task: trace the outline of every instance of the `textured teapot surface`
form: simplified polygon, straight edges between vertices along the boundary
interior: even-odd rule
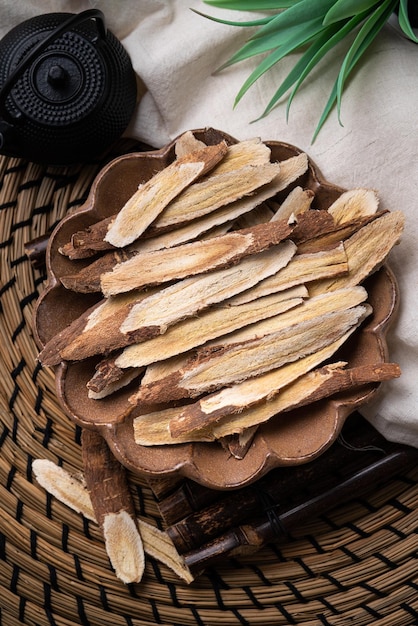
[[[129,56],[119,41],[105,26],[103,13],[96,10],[88,10],[79,14],[53,13],[37,16],[15,27],[0,42],[0,153],[24,158],[37,162],[63,164],[89,160],[98,156],[123,134],[133,114],[137,96],[136,78]]]

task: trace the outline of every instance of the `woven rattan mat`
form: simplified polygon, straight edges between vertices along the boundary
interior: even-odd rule
[[[255,554],[227,560],[209,569],[190,585],[182,582],[168,568],[148,558],[144,579],[139,585],[125,585],[116,578],[110,566],[98,527],[47,494],[36,482],[31,466],[33,459],[46,458],[74,473],[82,471],[79,429],[64,415],[57,402],[52,371],[40,369],[36,361],[37,350],[31,332],[33,306],[43,287],[44,270],[34,268],[25,254],[25,244],[47,231],[70,210],[82,204],[94,177],[105,161],[68,167],[46,167],[3,156],[0,160],[1,305],[0,314],[1,351],[0,370],[0,625],[7,626],[18,624],[65,626],[75,624],[133,626],[152,624],[188,625],[325,624],[336,626],[356,625],[397,626],[418,624],[418,470],[392,477],[366,496],[337,507],[325,515],[304,523],[288,540],[265,546]],[[129,476],[138,513],[161,527],[161,518],[152,490],[135,476]]]

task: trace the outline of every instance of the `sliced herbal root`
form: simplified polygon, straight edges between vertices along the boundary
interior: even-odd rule
[[[291,260],[288,265],[274,275],[262,281],[250,290],[239,295],[234,298],[235,304],[247,302],[252,299],[260,297],[299,285],[323,278],[327,278],[344,275],[348,272],[348,262],[344,246],[341,242],[338,246],[316,252],[304,254],[296,254]]]
[[[164,334],[170,325],[195,314],[209,306],[223,301],[250,287],[283,267],[283,259],[280,254],[280,244],[266,251],[251,256],[244,259],[238,264],[230,268],[213,271],[203,276],[187,278],[159,291],[133,307],[120,327],[121,333],[133,338],[139,338],[148,333],[147,329],[159,329],[158,334]]]
[[[87,518],[97,523],[89,492],[85,485],[84,477],[77,478],[48,459],[35,459],[32,464],[33,471],[38,482],[46,491],[68,507]],[[141,537],[145,553],[167,566],[177,575],[188,583],[192,582],[193,576],[176,549],[168,534],[153,526],[141,518],[137,518],[136,520]]]
[[[320,350],[342,336],[370,312],[368,307],[361,306],[326,314],[296,324],[284,330],[269,333],[259,337],[238,343],[233,343],[222,346],[212,352],[198,354],[196,358],[192,358],[174,372],[164,378],[140,387],[139,391],[129,399],[131,403],[140,405],[170,402],[187,397],[192,398],[246,380],[277,368]]]
[[[135,510],[127,478],[125,469],[116,459],[111,452],[102,436],[93,430],[83,429],[82,434],[82,455],[87,489],[89,490],[95,516],[102,530],[105,542],[107,554],[118,577],[125,583],[139,582],[142,578],[145,565],[145,555],[141,537],[136,523]]]
[[[361,386],[391,380],[400,376],[400,369],[397,364],[389,363],[382,363],[360,366],[344,369],[345,363],[327,365],[302,376],[294,382],[282,389],[278,395],[271,399],[244,410],[240,414],[218,423],[212,428],[212,435],[216,440],[225,436],[243,432],[247,429],[265,422],[283,412],[312,403],[338,393],[356,389]]]
[[[211,308],[197,317],[189,318],[167,329],[166,333],[142,343],[133,345],[126,348],[119,354],[104,360],[98,365],[95,375],[88,384],[88,388],[93,388],[97,392],[103,393],[116,380],[123,376],[126,369],[134,368],[136,372],[142,367],[183,353],[223,334],[231,332],[246,325],[251,324],[298,306],[303,301],[301,296],[290,297],[289,293],[280,293],[240,306],[231,306],[223,305]],[[307,293],[303,289],[303,296]]]
[[[153,229],[163,229],[177,224],[181,225],[192,219],[196,219],[232,202],[252,193],[256,190],[272,181],[280,173],[280,164],[267,163],[263,165],[249,165],[236,170],[229,171],[208,177],[203,180],[192,185],[169,204],[159,218],[154,220]]]
[[[298,186],[293,189],[277,209],[272,217],[272,221],[276,221],[281,219],[288,220],[294,215],[296,216],[310,209],[314,196],[314,192],[309,189],[305,190]]]
[[[348,263],[348,273],[341,277],[319,280],[310,286],[311,295],[334,290],[360,283],[383,264],[392,248],[399,240],[403,230],[405,218],[402,212],[396,211],[383,214],[361,228],[344,242]]]
[[[374,190],[361,188],[347,191],[342,193],[333,203],[328,209],[333,217],[336,224],[339,224],[377,213],[379,206],[379,200],[377,194]]]
[[[137,444],[147,446],[194,442],[209,442],[233,435],[241,435],[245,438],[241,442],[245,452],[245,439],[253,437],[255,427],[289,410],[329,397],[337,392],[357,389],[360,386],[392,379],[400,375],[399,366],[391,363],[375,364],[344,369],[346,365],[343,361],[324,366],[302,375],[290,384],[276,388],[271,387],[271,393],[260,402],[243,409],[234,415],[230,415],[202,428],[176,436],[171,436],[169,428],[170,422],[183,409],[174,408],[137,416],[134,420],[134,436]],[[280,385],[280,372],[273,372],[270,378],[277,374],[277,380]]]
[[[99,306],[86,312],[69,327],[49,341],[41,352],[39,358],[44,365],[55,365],[64,360],[80,360],[99,354],[106,355],[125,346],[144,341],[165,333],[170,325],[192,316],[211,305],[220,302],[248,288],[282,268],[284,263],[289,262],[287,241],[268,250],[244,259],[237,265],[226,269],[216,270],[205,275],[185,279],[163,289],[156,289],[149,292],[131,292],[107,299]]]
[[[311,354],[258,377],[252,378],[245,381],[220,390],[184,407],[173,416],[169,425],[170,433],[174,437],[207,427],[228,415],[233,415],[240,412],[244,409],[259,402],[268,397],[273,397],[281,388],[297,379],[298,377],[322,363],[333,355],[338,348],[343,344],[357,327],[354,326],[337,340]]]
[[[367,291],[361,285],[350,288],[324,294],[305,300],[293,309],[243,327],[228,334],[224,334],[219,338],[206,342],[203,347],[190,355],[181,355],[177,353],[175,358],[150,364],[142,380],[142,385],[146,386],[176,374],[177,370],[187,369],[187,362],[193,362],[208,355],[222,353],[226,346],[241,344],[264,336],[283,332],[288,334],[296,331],[300,324],[323,318],[331,313],[351,308],[363,303],[367,298]],[[295,336],[295,343],[299,340]]]
[[[206,146],[195,152],[188,153],[177,159],[155,175],[140,187],[136,193],[129,199],[109,225],[104,240],[116,247],[123,247],[131,243],[140,236],[149,225],[163,210],[169,203],[194,181],[215,166],[225,155],[228,147],[224,141],[214,146]]]
[[[81,353],[80,359],[96,354],[105,353],[106,350],[117,349],[118,345],[112,348],[115,332],[106,338],[104,334],[107,329],[117,329],[117,320],[123,321],[134,303],[148,296],[148,293],[133,293],[122,294],[114,298],[104,299],[94,306],[88,309],[68,326],[48,341],[38,356],[41,363],[48,366],[58,365],[63,360],[78,360],[76,354]]]
[[[210,394],[190,404],[168,408],[147,413],[140,409],[136,410],[133,422],[135,442],[141,445],[158,445],[182,443],[193,441],[213,441],[215,437],[213,431],[217,424],[228,420],[237,418],[242,412],[267,400],[271,401],[287,386],[331,357],[351,335],[354,329],[352,329],[338,340],[321,350],[282,367],[257,377]]]
[[[180,279],[199,274],[204,274],[218,268],[228,267],[237,263],[243,258],[260,252],[280,243],[283,239],[289,235],[289,229],[285,221],[281,221],[274,224],[259,224],[250,228],[236,231],[210,239],[181,245],[174,248],[138,254],[129,259],[117,264],[112,270],[103,272],[100,278],[101,290],[106,297],[135,289],[140,289],[147,286],[156,285]]]
[[[236,193],[238,197],[234,200],[231,196],[227,181],[232,179],[234,172],[219,174],[223,199],[217,193],[209,176],[203,183],[196,183],[182,194],[182,198],[170,204],[159,218],[154,222],[149,230],[149,234],[157,233],[175,225],[182,225],[193,219],[199,218],[227,204],[240,201],[244,202],[248,200],[248,209],[253,208],[262,201],[285,189],[306,172],[308,165],[307,155],[303,153],[279,163],[262,165],[258,166],[265,173],[266,179],[276,168],[276,174],[270,180],[258,185],[258,189],[255,187],[249,199],[242,198],[244,189],[248,189],[247,193],[251,193],[248,184],[243,182],[243,189],[239,190],[240,182]],[[256,172],[251,172],[250,165],[240,171],[244,178],[250,173],[253,177]],[[213,202],[215,194],[218,202]],[[200,184],[205,186],[199,188]],[[199,197],[201,203],[199,207]]]

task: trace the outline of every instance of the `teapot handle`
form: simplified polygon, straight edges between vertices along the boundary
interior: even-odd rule
[[[97,9],[90,9],[73,15],[58,26],[46,37],[35,46],[27,56],[22,59],[22,60],[14,70],[7,78],[0,91],[0,112],[5,120],[12,124],[20,120],[21,114],[17,116],[12,116],[5,107],[6,100],[15,82],[30,65],[37,56],[42,52],[56,39],[70,28],[83,22],[92,19],[96,20],[99,35],[103,40],[106,36],[106,29],[103,12]],[[93,42],[98,41],[96,37]]]

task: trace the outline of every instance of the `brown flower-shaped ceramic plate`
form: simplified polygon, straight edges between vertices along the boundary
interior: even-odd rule
[[[135,386],[131,385],[100,401],[89,399],[86,386],[94,371],[95,358],[76,363],[62,363],[56,369],[57,393],[64,410],[81,427],[96,429],[103,435],[114,454],[125,467],[144,476],[153,477],[180,474],[213,488],[224,489],[236,488],[255,481],[274,467],[300,464],[316,458],[337,438],[347,416],[370,399],[378,389],[378,383],[367,384],[353,392],[338,394],[329,399],[280,415],[259,427],[250,448],[243,459],[237,459],[218,443],[194,443],[147,447],[138,445],[134,441],[132,418],[120,419],[128,405],[128,398]],[[51,236],[47,252],[48,283],[37,304],[35,316],[35,332],[38,343],[41,347],[99,299],[99,295],[78,294],[65,289],[59,277],[72,272],[74,262],[59,253],[60,247],[68,241],[73,233],[117,212],[140,184],[174,160],[174,141],[161,150],[142,153],[133,153],[116,158],[103,169],[94,182],[85,205],[60,222]],[[397,305],[397,291],[396,282],[390,270],[385,265],[366,281],[373,314],[345,345],[342,357],[352,366],[387,362],[386,332]],[[315,193],[313,208],[328,208],[344,190],[325,181],[310,160],[308,171],[293,184],[309,188]],[[278,142],[268,142],[273,160],[284,160],[301,153],[300,149]],[[217,143],[221,139],[234,144],[234,139],[215,129],[201,129],[192,132],[207,144]],[[77,261],[81,267],[84,261]]]

